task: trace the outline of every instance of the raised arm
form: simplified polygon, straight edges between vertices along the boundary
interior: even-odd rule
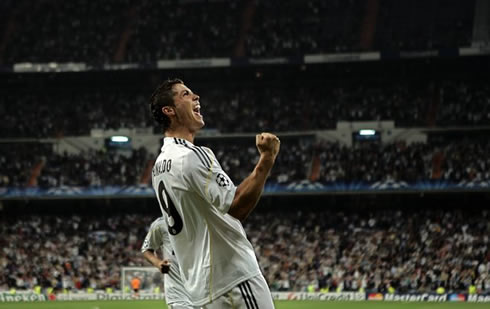
[[[242,182],[237,188],[235,194],[234,198],[228,213],[241,221],[245,220],[255,207],[257,204],[263,191],[265,183],[273,166],[280,148],[280,142],[276,135],[268,133],[262,133],[257,135],[256,136],[256,145],[260,154],[260,158],[252,173],[246,178]]]

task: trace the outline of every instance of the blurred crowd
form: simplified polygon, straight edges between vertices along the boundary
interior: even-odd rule
[[[370,184],[381,181],[391,181],[411,183],[422,181],[443,180],[453,183],[490,181],[490,144],[489,140],[464,139],[443,143],[414,143],[407,145],[404,141],[386,144],[370,143],[348,147],[335,142],[317,141],[311,136],[282,137],[280,153],[268,181],[274,184],[288,184],[305,180],[311,180],[326,184],[343,183],[361,183]],[[120,186],[149,184],[150,178],[143,175],[148,174],[157,155],[142,148],[125,151],[112,149],[83,151],[78,154],[60,153],[54,152],[51,144],[22,144],[0,145],[0,187],[33,187],[50,188],[68,186],[96,187],[101,186]],[[237,185],[250,174],[259,157],[257,150],[252,138],[228,139],[211,139],[197,140],[195,144],[209,147],[213,150],[223,169]]]
[[[172,1],[157,1],[147,0],[134,2],[130,10],[130,14],[126,30],[129,36],[124,61],[136,63],[141,62],[145,63],[161,59],[178,59],[224,57],[232,56],[240,28],[240,22],[242,13],[243,1],[182,1],[178,2]]]
[[[137,94],[127,90],[122,91],[108,88],[102,88],[89,91],[77,90],[60,92],[56,89],[46,90],[34,90],[27,92],[23,90],[19,92],[13,91],[6,92],[0,99],[0,111],[4,116],[0,126],[0,137],[56,137],[80,135],[89,135],[91,129],[102,129],[106,130],[123,128],[148,127],[152,125],[147,106],[147,98],[142,94]]]
[[[490,292],[490,256],[489,245],[490,219],[488,210],[480,210],[475,212],[456,210],[447,211],[439,210],[373,210],[367,213],[347,212],[327,210],[310,212],[302,210],[273,212],[254,216],[245,225],[248,234],[255,246],[257,255],[272,289],[277,290],[305,291],[312,284],[315,290],[346,291],[387,292],[391,286],[398,292],[434,292],[439,287],[444,287],[447,292],[454,291],[467,292],[469,285],[474,283],[480,292]]]
[[[490,85],[483,83],[445,82],[441,88],[442,98],[437,115],[437,123],[443,126],[458,125],[490,125]]]
[[[253,19],[249,30],[246,35],[245,42],[246,56],[253,57],[300,56],[304,54],[308,54],[356,51],[360,49],[361,29],[361,22],[366,10],[366,5],[364,1],[355,0],[343,1],[321,1],[317,0],[301,1],[285,1],[276,0],[272,1],[253,1],[257,3],[252,8]]]
[[[457,210],[404,210],[400,209],[380,210],[373,209],[367,213],[352,211],[347,212],[324,208],[313,211],[283,208],[279,211],[254,213],[245,223],[245,227],[272,290],[305,291],[312,285],[315,290],[344,291],[369,291],[386,292],[390,286],[399,292],[434,292],[440,285],[448,291],[467,291],[469,284],[475,284],[479,292],[490,292],[490,253],[489,249],[490,221],[488,210],[471,211]],[[60,290],[65,289],[75,291],[88,289],[120,288],[121,266],[149,266],[138,250],[153,219],[147,215],[93,215],[13,216],[1,218],[0,231],[3,236],[0,240],[0,289],[31,289],[38,285],[44,288],[50,287]]]
[[[398,126],[426,126],[427,106],[430,97],[424,86],[406,83],[402,84],[393,84],[388,81],[382,84],[371,84],[367,82],[353,84],[347,83],[337,86],[331,85],[327,82],[319,83],[307,83],[296,85],[281,84],[263,87],[237,87],[230,91],[217,90],[202,94],[202,112],[208,127],[215,128],[222,132],[256,132],[262,128],[272,128],[274,132],[328,129],[335,128],[337,121],[390,120],[394,120]],[[225,113],[229,116],[225,119],[221,116]],[[299,118],[297,111],[302,111]],[[255,121],[245,121],[251,119]]]
[[[69,186],[91,187],[110,186],[127,186],[145,184],[149,184],[150,178],[145,176],[149,172],[157,155],[142,148],[124,151],[119,149],[89,150],[76,154],[55,152],[52,144],[14,144],[0,145],[0,164],[0,188],[15,187],[32,187],[51,188]],[[250,174],[259,156],[257,149],[252,139],[246,139],[237,144],[232,141],[228,144],[219,140],[203,143],[211,147],[223,168],[237,185]],[[272,182],[284,183],[303,180],[307,178],[312,156],[311,151],[312,137],[308,139],[286,139],[286,144],[289,150],[276,161],[277,166],[272,173],[270,178]]]
[[[112,62],[120,40],[122,29],[126,23],[126,18],[131,0],[109,0],[100,3],[86,0],[65,1],[61,0],[50,0],[48,1],[2,1],[0,7],[6,14],[6,24],[4,36],[7,43],[2,53],[3,63],[11,63],[34,62],[40,63],[53,62],[88,62],[98,64]]]
[[[87,62],[93,64],[102,64],[112,62],[134,62],[145,63],[162,59],[225,57],[276,57],[306,54],[368,50],[421,50],[450,47],[469,46],[471,42],[475,1],[451,1],[443,6],[436,0],[428,0],[418,4],[408,0],[400,0],[394,5],[392,1],[383,0],[375,1],[350,0],[346,1],[298,0],[281,1],[245,0],[235,1],[213,0],[159,1],[111,0],[96,2],[87,0],[17,1],[8,0],[0,4],[3,28],[4,48],[0,49],[0,59],[3,63],[42,62]]]
[[[46,288],[51,287],[57,289],[80,290],[88,288],[101,289],[107,287],[120,287],[121,266],[145,266],[143,256],[138,252],[145,235],[145,230],[151,222],[151,217],[141,215],[83,216],[74,215],[70,217],[54,216],[33,216],[10,218],[1,217],[2,223],[0,229],[3,236],[1,240],[0,263],[2,269],[0,275],[0,289],[5,290],[13,287],[19,289],[32,289],[37,285]]]
[[[349,148],[338,143],[322,142],[315,145],[315,152],[320,160],[320,181],[325,183],[346,182],[360,182],[371,183],[379,181],[403,181],[409,183],[427,180],[444,180],[456,183],[464,181],[490,181],[490,142],[484,141],[466,140],[462,139],[443,144],[433,143],[414,143],[407,145],[403,142],[382,145],[372,144],[367,144],[360,147]]]
[[[441,49],[457,46],[470,46],[472,37],[473,21],[475,9],[475,1],[447,1],[443,8],[438,1],[430,1],[416,2],[408,0],[396,1],[380,0],[376,28],[375,46],[379,49],[392,50],[408,50],[406,51]]]
[[[34,142],[36,143],[0,143],[0,188],[11,187],[24,187],[29,185],[36,166],[42,162],[46,155],[52,154],[52,145],[48,143],[44,144]]]
[[[38,143],[24,143],[0,144],[0,188],[15,187],[31,187],[52,188],[70,186],[92,187],[137,185],[141,183],[146,166],[154,159],[154,155],[148,153],[145,148],[136,149],[126,153],[107,150],[95,150],[83,151],[77,154],[70,154],[66,153],[60,154],[53,151],[53,145],[49,143],[42,144]]]
[[[65,186],[79,186],[86,187],[139,185],[145,169],[149,162],[154,159],[153,155],[149,155],[145,148],[141,148],[130,152],[126,155],[112,151],[96,151],[92,150],[71,155],[65,153],[61,155],[54,153],[46,157],[46,161],[38,180],[38,186],[45,188],[49,188]]]
[[[223,133],[259,132],[265,129],[275,132],[334,129],[338,121],[361,121],[394,120],[397,127],[456,126],[490,125],[490,87],[482,82],[446,82],[439,88],[409,82],[395,83],[385,80],[378,83],[365,81],[358,83],[345,82],[343,86],[331,85],[326,82],[302,82],[298,85],[281,84],[267,85],[230,85],[224,84],[220,87],[206,87],[199,92],[202,112],[206,125],[205,129],[215,129]],[[148,110],[148,99],[151,93],[147,90],[103,87],[96,89],[77,88],[68,90],[46,89],[33,89],[29,91],[9,91],[0,97],[0,113],[4,115],[0,128],[0,137],[52,137],[82,135],[89,135],[91,129],[145,128],[156,126]],[[440,92],[438,99],[434,102],[434,96]]]
[[[328,183],[343,182],[361,182],[372,183],[378,181],[385,181],[389,180],[400,181],[405,181],[411,183],[420,180],[426,180],[431,178],[432,164],[432,159],[434,151],[434,147],[427,144],[419,144],[415,143],[408,146],[403,143],[394,143],[385,145],[369,144],[356,148],[349,148],[338,143],[323,142],[318,144],[315,150],[320,160],[321,169],[320,172],[320,181]]]
[[[380,50],[386,52],[452,48],[471,45],[475,1],[427,1],[297,0],[239,0],[140,0],[48,0],[44,1],[0,0],[0,66],[26,62],[84,62],[97,65],[112,63],[147,63],[159,60],[231,57],[237,62],[242,57],[295,57],[306,54]],[[373,210],[364,213],[325,209],[313,211],[285,209],[252,215],[244,225],[273,291],[363,291],[434,292],[439,286],[451,291],[466,291],[473,283],[480,292],[490,293],[490,213],[486,210]],[[262,74],[259,68],[252,78],[230,82],[226,74],[209,72],[209,82],[197,82],[206,128],[224,133],[254,133],[266,130],[277,133],[334,129],[338,121],[394,120],[397,127],[490,126],[490,87],[468,70],[466,78],[433,76],[421,69],[401,74],[401,80],[376,75],[376,66],[370,73],[357,77],[347,67],[336,81],[312,74],[311,78],[261,82]],[[148,170],[157,154],[142,148],[129,151],[93,150],[72,154],[54,151],[52,142],[38,138],[89,135],[92,129],[146,128],[155,126],[148,110],[149,87],[161,78],[156,76],[133,84],[135,78],[127,78],[127,88],[110,81],[90,84],[91,75],[78,79],[63,75],[67,82],[59,85],[52,74],[31,83],[21,73],[12,77],[3,77],[0,89],[0,190],[12,187],[111,186],[149,184]],[[109,216],[99,215],[0,216],[0,290],[43,288],[78,291],[88,289],[120,288],[121,266],[149,266],[138,250],[153,218],[149,215],[115,214]],[[466,181],[490,181],[490,143],[488,139],[406,144],[402,142],[387,144],[369,143],[347,147],[337,143],[314,140],[311,136],[281,137],[282,149],[269,179],[270,183],[286,184],[308,179],[326,184],[358,182],[369,183],[390,180],[407,182],[445,180],[455,183]],[[233,138],[210,140],[197,144],[210,147],[236,185],[252,171],[258,156],[253,142]],[[327,74],[336,76],[333,64]]]

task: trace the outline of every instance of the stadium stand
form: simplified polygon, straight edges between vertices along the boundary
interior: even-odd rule
[[[110,0],[102,3],[84,0],[68,1],[51,0],[32,3],[25,1],[2,1],[2,21],[6,24],[0,58],[4,64],[28,62],[84,62],[96,64],[111,62],[145,63],[162,59],[225,57],[280,57],[307,54],[369,50],[419,50],[465,46],[470,46],[475,1],[448,1],[442,6],[438,0],[431,0],[416,4],[408,0],[395,3],[388,0],[362,1],[358,0],[340,1],[299,0],[287,1],[207,1],[203,0],[185,1],[152,1]]]
[[[144,228],[152,218],[138,215],[118,215],[109,217],[87,216],[74,215],[69,217],[57,216],[30,216],[6,219],[2,224],[2,233],[7,236],[2,238],[2,250],[0,258],[3,270],[0,276],[0,288],[5,289],[13,287],[20,289],[31,289],[36,285],[58,289],[76,289],[116,287],[120,284],[120,265],[142,265],[145,259],[138,253],[141,245],[140,236],[145,232]],[[34,249],[35,255],[30,254]]]
[[[244,84],[226,83],[215,89],[198,83],[194,87],[200,90],[203,114],[208,128],[224,133],[255,132],[267,127],[276,132],[333,129],[339,121],[363,121],[394,120],[397,127],[455,126],[482,126],[490,124],[490,88],[482,81],[459,81],[448,80],[438,81],[442,86],[435,86],[432,80],[412,81],[406,80],[392,82],[388,79],[358,82],[338,81],[331,84],[313,79],[292,85],[285,83]],[[72,85],[62,89],[57,87],[32,90],[28,93],[3,88],[5,95],[0,98],[1,110],[6,116],[0,125],[0,137],[47,137],[89,135],[91,129],[143,128],[154,126],[147,105],[149,95],[148,86],[139,85],[127,88],[119,88],[99,86],[95,87]],[[297,118],[296,110],[302,110],[306,115],[302,118]],[[254,121],[241,121],[244,119],[254,119]]]
[[[145,148],[142,148],[132,151],[129,157],[115,152],[91,151],[84,153],[69,155],[65,153],[61,155],[52,152],[47,158],[45,166],[42,170],[38,180],[39,186],[49,188],[64,186],[94,186],[123,185],[136,185],[140,183],[140,179],[147,161],[154,158],[154,156],[149,156]]]
[[[469,284],[474,281],[481,292],[490,291],[490,278],[488,258],[488,210],[442,209],[398,208],[360,210],[352,211],[322,207],[312,210],[305,206],[299,209],[286,203],[278,210],[259,211],[246,221],[245,228],[253,244],[272,290],[305,291],[310,284],[314,284],[316,289],[327,288],[331,290],[356,291],[362,288],[367,291],[384,292],[390,284],[401,292],[432,292],[441,285],[449,291],[459,292],[467,290]],[[149,224],[153,219],[149,214],[131,214],[97,215],[84,214],[70,215],[15,215],[2,218],[0,228],[2,234],[0,258],[0,288],[30,289],[37,285],[75,291],[88,288],[103,289],[107,287],[120,288],[120,266],[146,265],[138,251]],[[32,250],[36,251],[35,255],[29,254]]]
[[[408,210],[393,209],[385,210],[372,210],[367,213],[360,211],[303,211],[298,209],[294,211],[269,212],[255,217],[246,226],[248,233],[258,249],[259,262],[264,268],[271,287],[281,290],[305,290],[308,285],[313,284],[316,289],[326,288],[330,290],[357,291],[361,288],[366,291],[375,292],[386,292],[389,286],[395,287],[397,291],[402,293],[435,291],[437,287],[443,286],[450,291],[465,291],[471,282],[476,282],[482,290],[489,290],[487,237],[488,223],[488,209],[470,213],[457,209],[448,213],[440,209]]]
[[[279,155],[274,169],[268,181],[272,183],[285,184],[311,179],[314,158],[318,158],[319,162],[318,170],[319,174],[317,181],[321,183],[352,183],[361,182],[371,184],[378,181],[391,181],[413,183],[420,181],[444,180],[453,183],[459,183],[463,181],[490,181],[490,144],[488,139],[464,139],[443,143],[415,143],[408,145],[402,141],[383,145],[369,144],[356,147],[349,147],[336,143],[320,141],[305,137],[285,137],[282,144],[287,150]],[[3,145],[0,159],[3,163],[0,172],[2,179],[0,187],[22,187],[37,186],[45,188],[51,188],[67,186],[124,186],[141,184],[148,162],[155,159],[157,153],[148,152],[145,148],[136,149],[126,154],[111,150],[105,151],[92,150],[78,154],[56,153],[50,144],[39,145],[13,144],[16,146]],[[231,179],[237,184],[246,177],[258,159],[257,151],[251,138],[243,139],[198,139],[196,144],[210,147]]]
[[[256,5],[249,9],[249,14],[243,16],[250,18],[250,28],[246,34],[245,45],[246,55],[252,57],[270,57],[299,56],[303,53],[341,52],[359,50],[360,40],[361,22],[364,11],[364,1],[322,1],[310,0],[305,2],[299,1],[291,1],[286,3],[279,1],[257,1]]]
[[[258,156],[252,136],[262,130],[277,133],[281,139],[281,151],[267,184],[281,186],[282,191],[270,191],[244,225],[272,291],[359,291],[384,293],[395,287],[397,293],[434,293],[441,286],[449,293],[466,293],[471,283],[477,286],[478,293],[490,295],[490,270],[488,188],[490,184],[490,100],[488,47],[479,49],[476,57],[464,57],[458,48],[472,46],[477,0],[416,1],[404,0],[305,0],[237,0],[110,0],[100,1],[78,0],[0,0],[0,217],[0,291],[55,288],[55,292],[120,289],[121,266],[149,266],[138,252],[149,225],[160,213],[155,198],[143,195],[84,195],[70,198],[37,194],[36,188],[48,193],[57,189],[125,187],[148,190],[152,163],[159,150],[158,142],[122,151],[98,144],[98,149],[74,143],[70,153],[56,148],[67,138],[90,138],[108,131],[131,130],[162,138],[148,111],[148,99],[156,85],[168,77],[181,77],[200,97],[206,126],[195,144],[210,147],[236,185],[249,174]],[[393,129],[422,132],[426,140],[408,141],[403,135],[387,141],[342,143],[333,132],[342,123],[349,125],[368,121],[380,126],[381,121],[393,122]],[[15,73],[15,64],[24,63],[81,62],[93,67],[84,72]],[[226,68],[192,66],[192,61],[173,68],[157,69],[156,61],[226,57],[232,63]],[[419,189],[365,192],[354,185],[385,183],[404,184],[436,184],[428,190]],[[347,58],[320,64],[306,63],[304,54],[344,53]],[[379,52],[381,61],[363,61],[357,52]],[[294,188],[319,184],[324,191],[304,192]],[[280,59],[270,65],[251,60]],[[342,184],[354,184],[352,191],[343,190]],[[1,195],[13,191],[21,192],[21,196]],[[475,182],[482,185],[472,191]]]
[[[377,21],[374,49],[383,50],[426,50],[446,48],[471,45],[471,39],[473,23],[473,17],[475,5],[475,1],[460,1],[454,0],[445,2],[443,6],[436,0],[420,2],[415,2],[407,0],[403,0],[396,3],[389,1],[379,1],[379,11]]]
[[[126,29],[128,37],[127,48],[124,53],[124,60],[130,62],[147,62],[159,59],[203,58],[216,57],[231,57],[239,30],[239,25],[236,21],[241,19],[241,12],[244,1],[193,1],[183,2],[181,6],[177,6],[171,1],[144,1],[133,5],[134,14],[131,18]],[[162,12],[166,12],[165,18],[162,18]]]
[[[83,0],[72,1],[68,2],[55,0],[32,3],[27,1],[18,1],[9,9],[12,26],[8,30],[8,39],[3,56],[3,63],[34,62],[81,62],[86,61],[101,63],[112,61],[121,35],[121,25],[125,24],[125,15],[129,8],[129,1],[121,0],[112,0],[99,3]]]
[[[40,89],[29,93],[9,91],[1,100],[2,109],[6,116],[1,125],[2,137],[57,137],[75,135],[88,135],[91,129],[111,129],[139,127],[149,127],[149,115],[143,94],[133,94],[128,91],[122,93],[116,90],[104,89],[63,89],[55,88],[48,91]],[[77,115],[76,119],[72,115]]]
[[[445,126],[454,125],[490,125],[490,113],[489,98],[490,90],[488,85],[480,84],[479,82],[467,83],[462,82],[448,81],[441,87],[442,97],[441,103],[437,118],[437,123]]]
[[[422,180],[430,180],[443,179],[458,183],[462,181],[476,181],[489,180],[490,174],[488,169],[490,161],[488,155],[490,145],[487,140],[479,141],[462,140],[448,144],[416,143],[410,145],[400,142],[381,146],[372,144],[354,149],[334,143],[325,142],[318,145],[315,150],[321,161],[321,181],[326,182],[357,182],[361,181],[371,183],[376,181],[387,180],[404,181],[410,183]],[[440,158],[442,165],[439,172],[435,173],[436,167],[441,163],[435,158]]]
[[[37,184],[35,180],[37,176],[45,162],[46,156],[52,154],[52,144],[30,143],[0,143],[0,187],[21,187],[32,186]]]

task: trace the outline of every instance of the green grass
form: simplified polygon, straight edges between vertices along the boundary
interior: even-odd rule
[[[418,303],[398,302],[339,302],[317,301],[276,301],[276,308],[279,309],[380,309],[452,309],[466,309],[473,308],[478,309],[489,308],[489,304],[481,303],[452,303],[448,302],[442,303],[436,303],[422,302]],[[163,309],[167,308],[163,301],[153,301],[150,300],[146,301],[77,301],[69,302],[65,301],[45,302],[0,303],[0,309],[95,309]]]

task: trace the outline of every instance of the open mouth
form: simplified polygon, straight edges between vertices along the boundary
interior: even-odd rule
[[[193,111],[196,115],[201,116],[200,111],[200,105],[196,105],[193,109]]]

